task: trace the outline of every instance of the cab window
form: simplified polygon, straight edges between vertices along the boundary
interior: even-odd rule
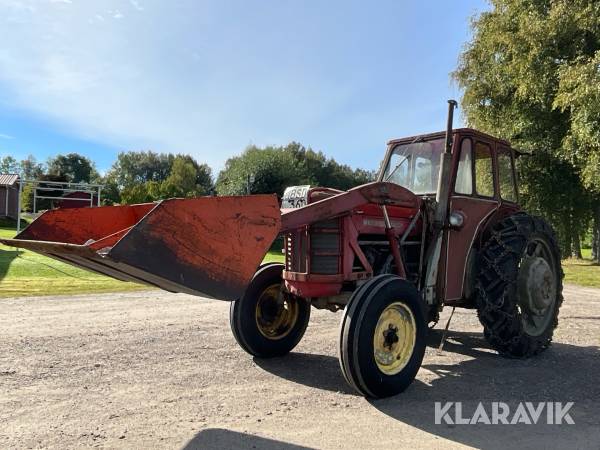
[[[396,145],[393,149],[388,163],[383,174],[383,180],[392,182],[400,185],[410,190],[417,195],[434,194],[437,189],[440,156],[444,150],[444,138],[432,139],[434,140],[425,141],[415,140],[409,143]]]
[[[513,202],[517,202],[517,194],[515,188],[516,185],[514,177],[513,164],[510,150],[506,148],[500,148],[497,154],[498,168],[500,194],[501,198],[507,201]]]
[[[475,164],[475,188],[476,192],[479,196],[490,197],[494,197],[494,182],[493,167],[492,154],[490,146],[479,141],[475,146],[474,156]]]
[[[458,164],[455,186],[455,192],[458,194],[472,195],[473,191],[472,162],[472,143],[471,139],[463,139],[461,144],[460,157]]]

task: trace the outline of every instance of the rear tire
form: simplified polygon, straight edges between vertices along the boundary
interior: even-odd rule
[[[525,358],[538,354],[550,345],[554,330],[558,323],[558,313],[563,299],[562,292],[562,274],[560,252],[553,230],[543,219],[519,213],[503,220],[494,227],[490,238],[481,251],[480,268],[476,283],[476,300],[479,319],[484,328],[484,335],[489,344],[501,354],[508,357]]]
[[[350,385],[364,397],[379,398],[395,395],[405,390],[414,379],[420,367],[425,352],[427,328],[423,305],[418,292],[413,284],[394,275],[387,274],[377,276],[363,285],[353,294],[345,310],[341,325],[340,350],[340,365],[345,378]]]
[[[310,303],[301,298],[293,296],[282,291],[282,272],[284,265],[277,263],[270,263],[260,267],[241,298],[231,303],[230,310],[230,325],[234,336],[239,345],[248,353],[257,357],[267,358],[285,355],[297,345],[303,336],[308,324],[310,316]]]

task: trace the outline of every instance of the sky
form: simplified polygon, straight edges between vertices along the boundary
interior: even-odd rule
[[[460,52],[470,37],[470,17],[488,8],[485,0],[433,1],[203,0],[0,0],[0,156],[12,155],[19,160],[32,153],[40,162],[59,153],[79,152],[93,160],[102,173],[109,169],[119,151],[138,150],[192,154],[200,163],[208,163],[217,174],[229,157],[240,154],[247,145],[282,145],[295,140],[350,166],[377,169],[388,139],[445,129],[446,99],[461,97],[449,74],[457,65]],[[459,113],[456,127],[463,122]]]

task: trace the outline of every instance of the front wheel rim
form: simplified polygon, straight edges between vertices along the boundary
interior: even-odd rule
[[[388,376],[395,375],[404,369],[410,360],[416,343],[416,322],[413,314],[409,307],[403,302],[394,302],[386,307],[381,313],[374,332],[373,341],[373,353],[375,362],[380,371]]]
[[[291,332],[299,317],[299,305],[297,300],[288,298],[281,293],[281,284],[274,284],[264,289],[256,302],[255,319],[258,330],[262,336],[270,340],[277,340],[282,339],[287,336]]]

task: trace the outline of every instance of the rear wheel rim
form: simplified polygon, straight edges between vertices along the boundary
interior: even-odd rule
[[[519,268],[518,281],[519,307],[521,314],[521,321],[524,331],[531,336],[539,336],[547,329],[554,315],[558,289],[558,276],[556,262],[550,247],[546,241],[540,238],[532,238],[527,244]]]
[[[281,284],[273,284],[263,290],[256,304],[255,317],[257,327],[261,335],[266,338],[272,340],[284,339],[292,330],[298,319],[299,313],[299,306],[296,300],[287,298],[281,293]]]
[[[416,322],[413,314],[409,307],[403,302],[394,302],[387,306],[382,312],[375,328],[373,339],[373,354],[376,365],[382,373],[389,376],[396,375],[406,367],[412,355],[416,341]]]

